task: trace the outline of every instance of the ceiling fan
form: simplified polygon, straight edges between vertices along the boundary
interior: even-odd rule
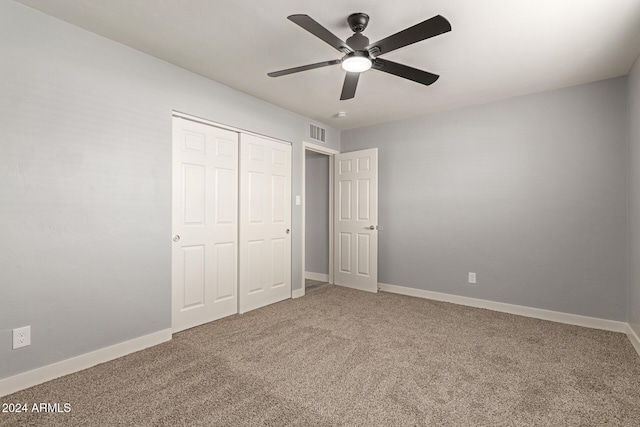
[[[287,18],[345,55],[341,58],[268,73],[269,77],[278,77],[290,74],[322,67],[341,64],[343,69],[347,72],[343,86],[340,100],[350,99],[354,97],[360,73],[366,71],[371,68],[407,79],[425,85],[431,85],[438,79],[438,75],[380,58],[379,56],[408,45],[451,31],[451,24],[443,17],[438,15],[374,43],[369,43],[369,39],[362,34],[368,24],[369,16],[363,13],[353,13],[346,19],[354,34],[344,42],[309,16],[304,14],[291,15]]]

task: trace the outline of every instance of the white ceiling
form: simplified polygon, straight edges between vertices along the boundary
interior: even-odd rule
[[[343,130],[541,91],[579,84],[627,74],[640,49],[640,0],[302,0],[134,0],[15,0],[51,15],[287,109]],[[339,101],[345,72],[338,65],[277,78],[267,77],[267,72],[339,58],[342,54],[285,18],[291,14],[307,14],[345,41],[352,34],[345,19],[353,12],[366,12],[371,18],[364,34],[373,42],[438,14],[450,20],[453,31],[389,53],[384,58],[442,75],[436,83],[429,87],[373,70],[362,74],[354,100]],[[346,118],[335,117],[340,110],[348,113]]]

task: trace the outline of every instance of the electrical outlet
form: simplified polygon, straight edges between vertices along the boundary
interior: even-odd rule
[[[468,283],[472,284],[476,284],[476,273],[474,272],[469,272],[468,275]]]
[[[13,349],[15,349],[31,345],[31,339],[30,326],[13,329]]]

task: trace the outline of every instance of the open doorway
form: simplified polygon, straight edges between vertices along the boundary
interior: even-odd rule
[[[303,249],[302,254],[303,278],[300,296],[304,295],[307,281],[312,285],[320,285],[324,283],[333,284],[333,179],[334,155],[340,152],[315,144],[305,142],[303,153],[303,183],[302,187],[303,237]]]
[[[329,222],[329,195],[330,175],[329,164],[330,156],[306,149],[305,162],[305,236],[305,293],[329,282]]]

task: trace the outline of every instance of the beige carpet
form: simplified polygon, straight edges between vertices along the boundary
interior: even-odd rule
[[[640,425],[640,360],[625,335],[548,322],[489,311],[385,293],[374,295],[333,286],[319,287],[300,300],[289,300],[239,316],[234,316],[175,335],[172,341],[3,398],[1,402],[56,402],[72,404],[70,414],[0,414],[0,426],[161,426],[358,425],[385,426],[410,425],[453,426],[540,425],[551,426]]]
[[[315,280],[307,279],[305,281],[305,293],[308,294],[311,292],[315,292],[315,291],[323,288],[329,286],[328,282],[319,281]]]

